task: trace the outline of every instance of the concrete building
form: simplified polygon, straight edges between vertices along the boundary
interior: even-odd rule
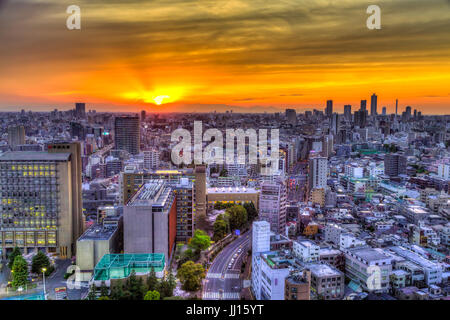
[[[115,133],[114,137],[115,141],[115,149],[120,150],[124,150],[133,155],[139,154],[140,150],[140,120],[139,116],[128,116],[124,117],[115,117]]]
[[[77,240],[76,261],[78,267],[80,268],[79,281],[89,281],[92,277],[95,266],[98,264],[104,255],[120,252],[121,248],[120,246],[122,235],[122,216],[117,224],[108,223],[107,220],[100,224],[96,224],[87,229],[83,235]]]
[[[24,145],[25,143],[25,130],[23,126],[10,126],[12,127],[8,127],[8,145],[13,148],[20,145]]]
[[[325,189],[326,187],[327,179],[328,161],[326,157],[321,157],[319,153],[311,152],[310,154],[308,170],[308,190],[310,191],[315,188],[319,189],[321,188]]]
[[[388,249],[396,255],[401,257],[413,264],[423,272],[424,276],[424,280],[427,286],[435,284],[440,284],[442,281],[442,267],[438,263],[431,261],[416,253],[403,247],[399,246],[392,247]]]
[[[252,268],[251,279],[252,283],[251,287],[254,294],[257,299],[261,297],[261,257],[261,253],[270,251],[270,235],[271,237],[270,224],[266,221],[254,221],[252,227]]]
[[[223,187],[221,188],[207,188],[207,202],[209,210],[213,209],[216,202],[242,204],[253,202],[257,211],[259,207],[259,192],[255,188],[241,187]]]
[[[406,174],[407,161],[405,156],[400,154],[397,154],[389,153],[385,155],[384,162],[384,166],[385,174],[391,177],[393,177],[397,176],[401,174]]]
[[[142,187],[130,200],[124,207],[124,253],[163,253],[167,259],[166,263],[169,261],[174,247],[176,236],[176,222],[177,218],[176,203],[176,197],[173,189],[161,180],[156,180],[145,183]]]
[[[287,193],[286,186],[283,182],[264,182],[261,186],[259,201],[259,219],[267,221],[271,224],[271,229],[273,232],[282,234],[285,232],[286,220],[287,197]]]
[[[313,242],[308,240],[296,240],[298,241],[293,241],[293,252],[295,256],[303,262],[307,263],[319,261],[320,253],[320,246],[319,246]]]
[[[310,291],[311,273],[306,270],[302,273],[298,273],[300,272],[293,273],[285,279],[285,295],[284,300],[310,300]]]
[[[305,268],[310,271],[311,275],[311,288],[317,297],[322,298],[325,300],[339,300],[343,298],[344,294],[345,278],[343,273],[335,268],[326,264],[316,263],[309,263],[311,264],[306,264]]]
[[[49,252],[57,252],[61,258],[71,258],[74,252],[76,240],[80,234],[78,228],[81,224],[78,216],[74,216],[73,206],[78,202],[74,197],[82,194],[73,190],[72,175],[72,167],[76,161],[68,151],[59,153],[39,152],[7,152],[0,156],[0,213],[2,217],[0,225],[0,243],[3,258],[16,246],[27,251],[37,249],[44,249]]]
[[[71,155],[71,163],[70,167],[72,191],[72,221],[73,229],[72,242],[73,244],[72,251],[74,254],[76,240],[79,238],[84,231],[84,219],[82,211],[82,173],[81,150],[81,144],[78,142],[53,142],[47,146],[48,153],[65,153],[69,152]]]
[[[345,258],[346,256],[345,266],[346,276],[350,278],[355,283],[361,287],[364,291],[371,292],[388,292],[390,285],[390,275],[392,270],[391,257],[385,253],[382,249],[365,247],[358,247],[356,248],[345,250]]]
[[[160,160],[160,153],[157,149],[153,149],[151,150],[147,150],[143,152],[144,154],[144,168],[150,170],[155,170],[159,168]]]

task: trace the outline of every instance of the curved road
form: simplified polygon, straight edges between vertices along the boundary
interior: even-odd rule
[[[203,288],[202,296],[204,300],[239,300],[242,287],[242,282],[240,278],[240,271],[243,257],[250,247],[251,243],[251,230],[249,230],[224,248],[222,250],[213,261],[207,273]],[[235,260],[230,269],[228,269],[228,266],[234,256]],[[242,251],[238,252],[240,248]]]

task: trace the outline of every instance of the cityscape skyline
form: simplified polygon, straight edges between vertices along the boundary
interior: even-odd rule
[[[98,110],[116,112],[134,107],[158,112],[221,111],[232,109],[242,112],[270,112],[285,108],[306,109],[320,108],[327,99],[333,99],[339,108],[346,104],[357,105],[360,98],[368,100],[374,91],[380,94],[379,107],[387,106],[387,113],[393,113],[396,98],[400,100],[401,107],[409,105],[428,114],[444,114],[450,103],[448,84],[450,80],[450,50],[448,30],[450,26],[449,2],[443,0],[421,1],[413,0],[383,1],[381,14],[382,30],[369,30],[366,26],[366,1],[358,0],[334,1],[285,1],[278,3],[255,1],[250,4],[241,0],[203,1],[115,1],[105,6],[105,2],[80,0],[76,3],[81,9],[81,30],[68,30],[65,25],[68,15],[65,10],[72,1],[2,1],[0,8],[0,42],[9,49],[1,52],[0,109],[12,111],[22,107],[36,109],[68,107],[74,101],[87,101]]]

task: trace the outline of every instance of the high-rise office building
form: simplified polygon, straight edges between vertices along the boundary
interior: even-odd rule
[[[387,109],[385,105],[382,109],[382,115],[386,115],[387,113]]]
[[[377,114],[377,95],[374,93],[371,97],[371,116],[376,116]]]
[[[395,116],[396,115],[398,114],[398,99],[396,99]]]
[[[384,162],[384,166],[385,174],[388,176],[393,177],[397,176],[401,174],[406,174],[407,162],[406,156],[396,153],[390,153],[385,155]]]
[[[71,153],[71,165],[70,169],[71,173],[72,195],[72,221],[74,233],[73,234],[73,244],[75,245],[78,238],[84,231],[84,219],[82,211],[82,173],[81,150],[81,144],[78,142],[55,142],[47,145],[48,153]],[[72,248],[72,252],[76,249],[74,248]]]
[[[333,113],[331,117],[331,132],[335,137],[339,131],[340,126],[340,122],[339,115],[338,113]]]
[[[76,103],[75,106],[75,113],[76,117],[80,118],[84,118],[85,116],[85,103]]]
[[[141,122],[144,122],[146,118],[146,112],[147,111],[143,110],[141,112]]]
[[[16,146],[25,144],[25,130],[23,126],[10,126],[12,127],[8,127],[8,143],[11,148],[16,147]]]
[[[322,155],[327,158],[330,157],[333,151],[334,145],[334,139],[333,135],[329,134],[331,135],[324,135],[322,142]]]
[[[358,110],[360,111],[355,111],[354,116],[354,122],[355,126],[360,126],[358,127],[363,128],[366,126],[367,120],[367,111],[365,110]]]
[[[361,100],[360,109],[360,111],[366,111],[367,109],[367,100]]]
[[[288,124],[292,124],[290,125],[295,126],[297,124],[297,120],[296,111],[293,109],[286,109],[285,112],[286,119]]]
[[[352,120],[351,105],[344,105],[344,117],[347,121],[351,121]]]
[[[75,244],[79,234],[77,227],[74,223],[73,209],[76,193],[71,182],[72,174],[71,170],[74,160],[70,152],[51,153],[47,152],[17,152],[7,152],[0,156],[0,240],[3,258],[16,246],[23,249],[25,253],[36,249],[44,249],[49,252],[59,253],[60,258],[71,258],[74,253]]]
[[[278,182],[265,182],[261,185],[261,189],[259,201],[259,218],[270,223],[271,230],[276,233],[284,233],[286,224],[287,198],[287,192],[286,185],[282,181]]]
[[[309,158],[308,173],[308,188],[309,192],[314,189],[321,188],[325,189],[327,184],[327,171],[328,161],[326,157],[323,157],[318,153],[312,151]]]
[[[331,116],[333,113],[333,101],[328,99],[326,108],[325,113],[327,117],[331,117]]]
[[[132,155],[139,154],[140,150],[140,118],[137,116],[126,116],[122,117],[115,117],[115,148],[118,150],[124,150],[128,152]]]

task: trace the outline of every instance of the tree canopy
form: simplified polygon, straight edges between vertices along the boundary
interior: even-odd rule
[[[17,247],[16,246],[10,254],[8,258],[9,258],[8,268],[11,269],[12,269],[13,264],[15,260],[16,256],[22,256],[22,254],[19,248]]]
[[[13,277],[12,283],[13,287],[20,287],[26,285],[28,281],[29,272],[28,271],[28,265],[26,261],[22,256],[23,255],[17,255],[15,259],[11,269],[12,273],[12,279]]]
[[[145,294],[144,299],[145,300],[160,300],[160,293],[158,291],[154,290],[153,291],[149,291]]]
[[[182,284],[182,289],[189,291],[195,291],[199,289],[201,285],[201,281],[205,276],[205,271],[204,267],[200,264],[196,264],[192,261],[188,261],[181,266],[178,270],[177,276],[180,280]]]
[[[210,246],[211,240],[207,233],[202,230],[198,229],[197,229],[194,234],[194,235],[189,244],[190,247],[197,251],[205,250],[206,249]]]
[[[42,273],[42,269],[45,268],[46,270],[46,275],[49,275],[49,273],[51,269],[51,265],[50,260],[45,253],[39,250],[37,254],[33,257],[32,262],[32,266],[31,271],[34,273],[38,273],[36,274]]]

